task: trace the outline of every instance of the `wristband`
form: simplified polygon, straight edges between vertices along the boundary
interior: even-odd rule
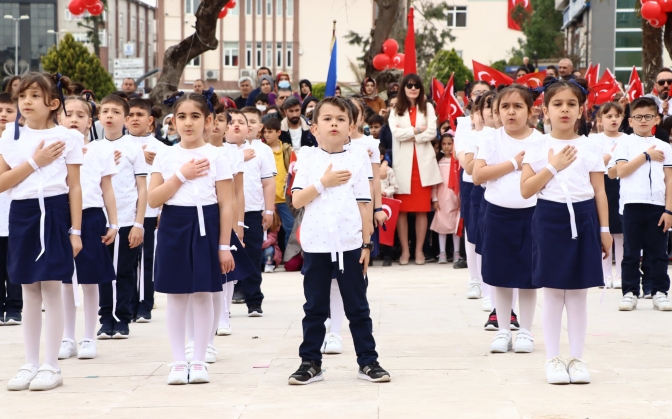
[[[246,228],[250,228],[243,223],[245,222],[238,222],[237,225],[241,227],[248,229]]]
[[[140,223],[135,222],[133,225],[133,226],[141,229],[144,230],[144,225]]]
[[[182,183],[185,183],[187,180],[185,176],[178,170],[175,174],[179,179]]]
[[[600,227],[600,232],[603,233],[610,233],[610,231],[609,227]]]
[[[119,226],[115,224],[110,224],[109,228],[112,229],[119,230]]]
[[[554,176],[558,174],[558,172],[552,164],[548,163],[547,166],[544,167],[551,172]]]
[[[233,251],[237,250],[237,247],[235,246],[223,245],[219,245],[219,250],[222,251]]]
[[[324,190],[325,188],[320,180],[317,180],[313,185],[319,194],[321,194]]]
[[[664,212],[664,214],[672,215],[672,211],[665,209]]]
[[[513,164],[514,170],[515,171],[517,171],[519,168],[518,164],[515,158],[511,158],[509,161]]]
[[[76,230],[71,227],[68,232],[68,234],[72,235],[81,236],[81,230]]]
[[[31,165],[34,170],[39,170],[39,167],[32,157],[27,160],[30,165]]]
[[[272,210],[265,210],[264,214],[267,215],[274,215],[274,211]]]
[[[384,211],[383,208],[374,208],[374,213]]]

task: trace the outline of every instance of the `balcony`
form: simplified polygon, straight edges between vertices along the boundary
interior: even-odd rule
[[[586,0],[569,0],[568,5],[564,8],[563,13],[563,25],[561,29],[565,29],[569,26],[581,16],[586,9],[590,7],[590,2],[586,2]]]

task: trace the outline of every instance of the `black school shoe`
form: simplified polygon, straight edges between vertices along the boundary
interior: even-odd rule
[[[520,327],[519,322],[518,322],[516,313],[515,313],[512,308],[511,312],[510,329],[513,330],[519,330]]]
[[[379,362],[372,362],[374,363],[359,368],[358,374],[358,378],[364,380],[375,382],[390,382],[391,378],[390,374],[380,366]]]
[[[303,360],[298,370],[290,376],[288,380],[288,384],[293,385],[306,385],[315,382],[324,380],[321,368],[316,362],[312,361]]]
[[[458,260],[453,263],[453,268],[456,269],[464,269],[468,267],[466,260],[462,258],[459,258]]]
[[[251,305],[249,306],[248,307],[248,317],[263,317],[263,313],[262,306],[260,305]]]
[[[245,297],[244,293],[240,290],[234,290],[234,293],[232,297],[232,303],[235,304],[240,304],[245,303]]]
[[[151,316],[151,312],[147,312],[143,313],[139,312],[134,320],[135,322],[140,323],[150,323],[152,318]]]
[[[127,323],[119,322],[115,322],[113,330],[113,334],[112,338],[115,339],[128,339],[129,337],[129,326]]]
[[[114,334],[113,327],[113,323],[105,323],[107,324],[102,324],[98,332],[97,333],[97,339],[102,340],[111,339]]]
[[[383,262],[382,266],[384,267],[388,267],[392,266],[392,262],[391,258],[387,257],[386,256],[383,260]]]
[[[495,331],[499,330],[497,317],[496,313],[496,309],[493,309],[488,318],[488,320],[484,326],[485,330],[490,331]]]
[[[22,318],[21,313],[11,313],[7,312],[5,316],[4,324],[7,325],[21,325],[22,321]]]

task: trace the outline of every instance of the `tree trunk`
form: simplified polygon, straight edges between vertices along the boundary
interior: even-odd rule
[[[668,53],[668,56],[672,57],[672,19],[668,19],[668,20],[665,26],[663,37],[663,41],[666,49]],[[668,17],[672,18],[669,14],[668,13]]]
[[[663,67],[663,41],[662,43],[663,32],[663,28],[654,28],[644,19],[642,19],[642,67],[644,90],[645,93],[651,92],[654,87],[656,73]],[[666,39],[666,46],[669,50],[668,42]],[[668,31],[666,26],[666,36]]]
[[[203,0],[195,13],[196,20],[194,33],[183,40],[179,43],[168,48],[165,53],[161,73],[157,85],[150,94],[150,99],[154,104],[162,107],[165,113],[167,109],[162,102],[178,89],[179,82],[187,63],[196,57],[209,50],[214,50],[218,48],[217,31],[218,14],[230,0]]]
[[[404,31],[405,25],[403,24],[405,16],[403,16],[404,7],[401,7],[405,0],[375,0],[378,7],[378,15],[371,31],[371,41],[370,48],[365,57],[365,73],[367,77],[371,76],[374,77],[379,72],[373,66],[373,58],[378,54],[382,52],[382,46],[385,40],[388,39],[393,32]]]

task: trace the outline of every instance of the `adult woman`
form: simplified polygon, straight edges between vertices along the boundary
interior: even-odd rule
[[[363,81],[360,88],[360,94],[366,105],[370,107],[375,113],[379,113],[381,109],[386,107],[385,101],[377,95],[377,84],[375,80],[371,77],[366,77]]]
[[[15,93],[18,89],[21,81],[21,77],[19,76],[13,76],[11,77],[10,77],[6,84],[5,88],[5,92],[11,93]]]
[[[269,105],[275,105],[275,96],[271,99],[270,95],[274,88],[274,82],[272,77],[268,75],[264,75],[260,77],[260,89],[261,89],[260,93],[263,93],[269,96]]]
[[[402,249],[400,265],[408,264],[410,256],[407,212],[415,212],[415,263],[421,265],[426,261],[422,250],[427,229],[427,214],[431,209],[432,186],[441,183],[442,179],[431,142],[436,136],[436,115],[433,107],[427,100],[422,82],[417,74],[408,74],[402,80],[394,113],[390,112],[388,122],[393,138],[393,165],[399,186],[399,193],[394,196],[402,201],[398,218],[397,227]]]
[[[301,100],[303,101],[307,96],[312,96],[312,85],[310,81],[306,79],[302,79],[299,83]]]
[[[525,75],[529,74],[529,70],[528,69],[524,67],[520,67],[516,72],[516,80],[521,77],[525,76]]]
[[[312,119],[312,114],[313,110],[319,101],[318,99],[308,94],[303,100],[301,107],[301,113],[309,123]]]

